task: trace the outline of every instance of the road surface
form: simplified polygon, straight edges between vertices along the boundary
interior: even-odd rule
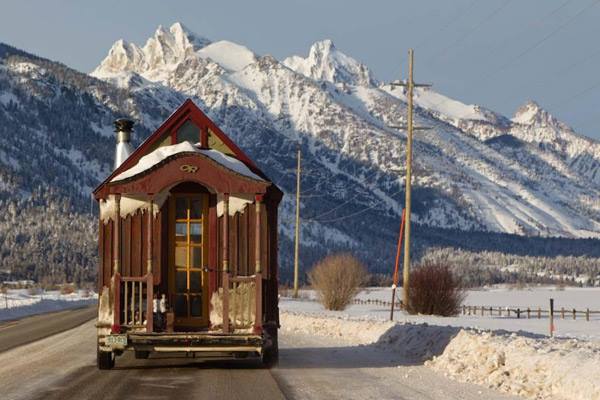
[[[26,317],[16,321],[0,322],[0,352],[22,345],[42,339],[48,336],[74,328],[96,317],[98,308],[94,305],[92,306],[64,311]]]
[[[117,359],[115,370],[97,371],[95,364],[95,335],[94,320],[68,330],[0,353],[0,396],[3,400],[18,399],[177,399],[409,399],[413,400],[448,399],[513,399],[478,386],[452,381],[421,365],[414,365],[368,346],[349,347],[340,346],[331,339],[281,335],[281,359],[279,368],[267,370],[252,362],[201,361],[193,358],[168,358],[153,356],[148,360],[137,360],[129,353]],[[30,330],[36,332],[45,327],[61,327],[63,322],[82,318],[79,310],[36,318],[34,323],[24,321],[10,326],[13,338],[19,331],[24,339],[29,337]],[[7,326],[0,324],[0,344],[11,342],[3,339],[4,333],[9,331]],[[13,344],[21,344],[13,339]]]

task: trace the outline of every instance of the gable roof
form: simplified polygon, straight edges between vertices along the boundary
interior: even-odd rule
[[[194,122],[202,129],[210,129],[212,133],[218,137],[234,154],[237,159],[243,163],[254,173],[268,181],[269,180],[266,176],[242,150],[190,99],[188,98],[182,105],[165,120],[157,130],[153,133],[117,168],[93,191],[95,195],[116,176],[122,173],[137,164],[141,157],[147,154],[150,149],[168,132],[174,127],[188,119]]]

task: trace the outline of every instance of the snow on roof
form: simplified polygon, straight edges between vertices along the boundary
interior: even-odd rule
[[[170,157],[177,154],[190,152],[201,154],[210,158],[214,161],[228,169],[242,175],[252,179],[264,181],[262,178],[250,171],[245,164],[233,157],[231,157],[213,149],[201,149],[189,142],[185,141],[174,145],[160,147],[148,154],[140,158],[137,164],[116,176],[110,182],[120,181],[134,176],[144,172]]]

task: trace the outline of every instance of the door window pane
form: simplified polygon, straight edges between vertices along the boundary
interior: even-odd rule
[[[190,214],[190,218],[193,219],[200,219],[202,216],[202,201],[199,199],[192,199],[191,201]]]
[[[187,223],[183,222],[181,224],[179,221],[176,225],[175,233],[176,235],[176,241],[187,242]]]
[[[179,268],[186,268],[187,266],[187,246],[178,246],[176,247],[175,248],[175,266]]]
[[[199,223],[191,223],[190,226],[190,241],[193,243],[201,243],[202,237],[202,225]]]
[[[176,198],[176,218],[179,219],[183,219],[187,218],[187,199],[185,198]]]
[[[201,291],[201,272],[199,271],[190,271],[190,292],[192,292],[197,293]]]
[[[201,247],[191,247],[190,261],[191,263],[190,267],[193,267],[198,268],[203,267],[202,262],[202,251]]]
[[[180,293],[184,293],[187,292],[187,271],[178,271],[180,270],[176,271],[176,292]]]
[[[174,308],[175,314],[178,317],[186,317],[188,316],[187,307],[187,300],[185,295],[176,295],[175,300],[175,304]]]
[[[201,296],[191,296],[191,316],[194,317],[198,317],[202,316],[202,303]]]

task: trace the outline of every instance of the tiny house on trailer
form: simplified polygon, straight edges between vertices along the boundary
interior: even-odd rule
[[[277,212],[282,193],[231,139],[189,99],[134,151],[129,143],[133,122],[119,119],[115,123],[118,138],[114,171],[93,192],[99,204],[99,266],[98,273],[99,301],[97,326],[98,340],[97,355],[99,369],[112,369],[117,355],[131,349],[138,358],[146,358],[153,352],[179,352],[203,356],[260,357],[267,366],[277,361],[278,353],[277,331],[279,326],[278,299],[278,261]]]

